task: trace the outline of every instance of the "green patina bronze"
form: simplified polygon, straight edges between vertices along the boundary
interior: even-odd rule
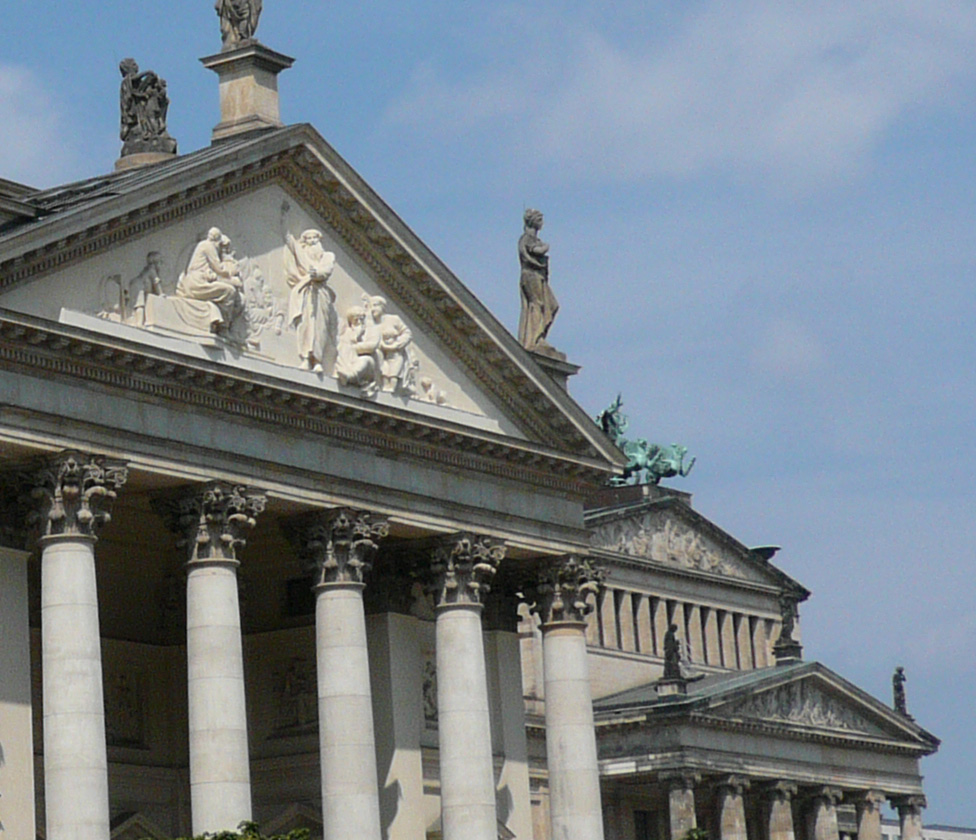
[[[666,446],[647,442],[643,439],[629,440],[623,436],[629,425],[629,420],[622,410],[622,397],[619,393],[616,400],[595,418],[598,425],[629,458],[623,476],[613,478],[610,483],[614,485],[637,484],[658,484],[662,478],[688,475],[696,462],[694,457],[685,465],[684,460],[688,448],[677,444]]]

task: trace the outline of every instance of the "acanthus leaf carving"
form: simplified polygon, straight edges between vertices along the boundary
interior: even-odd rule
[[[177,535],[177,547],[186,551],[188,563],[206,560],[237,561],[236,552],[247,544],[245,536],[255,525],[257,516],[265,510],[266,498],[264,494],[241,485],[235,485],[224,482],[211,482],[204,485],[184,488],[177,493],[158,497],[152,502],[169,529]]]
[[[127,482],[128,470],[123,462],[75,451],[65,451],[28,471],[25,478],[30,488],[31,511],[28,518],[28,524],[38,526],[43,537],[66,535],[95,537],[99,529],[111,520],[110,509],[117,496],[117,491]]]
[[[429,588],[433,592],[436,607],[462,604],[483,605],[485,597],[490,591],[490,583],[507,551],[504,544],[487,537],[466,533],[458,533],[436,541],[431,551]]]
[[[523,588],[523,593],[531,611],[538,614],[543,625],[560,622],[584,622],[585,618],[594,608],[593,599],[589,596],[597,594],[605,576],[605,570],[593,563],[591,559],[568,555],[547,564],[536,577]]]
[[[284,524],[284,530],[295,548],[305,569],[313,573],[318,585],[342,583],[362,583],[371,566],[378,548],[378,542],[389,534],[388,519],[369,512],[343,508],[306,514]]]

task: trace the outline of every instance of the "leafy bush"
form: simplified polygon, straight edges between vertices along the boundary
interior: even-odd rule
[[[310,831],[306,828],[295,829],[285,834],[278,834],[271,836],[266,836],[260,832],[257,823],[246,821],[240,824],[237,831],[223,831],[215,833],[210,832],[191,838],[177,838],[177,840],[310,840]]]

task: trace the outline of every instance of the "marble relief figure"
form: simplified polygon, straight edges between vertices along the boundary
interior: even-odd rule
[[[378,336],[368,334],[366,327],[367,312],[363,307],[353,306],[346,311],[345,318],[339,332],[335,376],[340,384],[361,388],[364,395],[371,396],[377,392],[375,355],[378,344]]]
[[[337,318],[334,306],[335,292],[327,285],[335,267],[335,254],[323,249],[321,231],[312,229],[304,231],[298,239],[286,233],[285,272],[290,291],[288,321],[297,331],[298,353],[302,369],[321,372],[334,366],[336,357],[337,333]]]
[[[231,240],[216,227],[212,227],[205,238],[196,245],[186,269],[180,276],[176,290],[176,297],[180,302],[178,308],[180,316],[191,326],[204,331],[211,331],[219,334],[229,332],[235,321],[244,311],[243,288],[239,265],[230,250]]]
[[[413,356],[411,347],[412,335],[410,330],[399,316],[385,312],[387,303],[384,297],[364,295],[363,300],[368,314],[367,331],[377,342],[376,356],[378,385],[383,392],[403,391],[412,394],[416,389],[416,372],[419,365]]]

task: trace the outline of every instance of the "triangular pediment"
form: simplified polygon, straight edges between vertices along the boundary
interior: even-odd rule
[[[604,509],[588,516],[587,523],[592,530],[592,544],[595,548],[688,571],[708,573],[749,582],[782,586],[784,582],[797,587],[788,577],[676,497],[664,495],[657,499],[617,509]]]
[[[337,154],[309,127],[296,125],[255,139],[229,143],[134,173],[123,173],[29,196],[42,218],[0,234],[0,308],[194,359],[320,391],[324,398],[352,399],[497,436],[558,449],[603,468],[622,459],[587,416]],[[216,251],[234,262],[226,277],[213,263]],[[214,228],[229,240],[208,243]],[[240,290],[236,298],[217,289],[229,285]]]
[[[936,748],[938,741],[915,724],[913,720],[888,707],[818,663],[806,663],[786,670],[777,668],[752,674],[745,687],[730,677],[727,687],[704,692],[708,701],[696,710],[697,715],[741,724],[749,728],[788,730],[798,735],[877,739],[903,743],[907,746]]]

